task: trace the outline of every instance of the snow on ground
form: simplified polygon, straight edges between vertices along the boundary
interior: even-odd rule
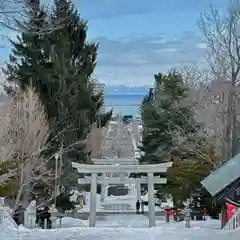
[[[0,224],[0,230],[1,232],[1,228],[11,231],[13,229],[19,228],[18,227],[18,226],[12,218],[9,212],[5,210],[4,211],[2,222],[2,224]]]
[[[100,216],[102,217],[97,218],[96,223],[96,227],[119,228],[121,227],[126,228],[148,228],[148,219],[146,216],[139,214],[140,215],[134,214],[136,215],[130,214],[132,215],[124,214],[117,214],[115,215],[109,215],[105,217]],[[210,219],[206,221],[192,221],[191,223],[191,227],[194,228],[198,229],[199,228],[213,230],[220,230],[220,221],[218,220],[212,220]],[[62,228],[84,227],[88,227],[88,220],[84,220],[71,218],[70,217],[66,217],[62,219]],[[156,220],[156,227],[169,228],[173,228],[173,229],[177,228],[179,229],[184,228],[185,224],[185,222],[176,223],[174,222],[166,223],[163,216],[162,218],[161,216],[161,220]],[[58,223],[59,225],[59,220]]]
[[[88,221],[84,221],[79,219],[75,219],[67,217],[62,219],[62,228],[49,230],[37,229],[32,230],[23,228],[24,227],[17,228],[10,218],[9,214],[6,214],[0,227],[0,240],[80,240],[125,240],[155,240],[159,239],[164,240],[239,240],[240,231],[226,231],[220,229],[220,221],[208,219],[207,221],[191,221],[191,229],[185,229],[185,222],[175,223],[165,223],[167,222],[156,220],[156,228],[148,228],[148,218],[142,215],[132,214],[126,215],[128,214],[109,215],[102,219],[101,218],[97,220],[96,228],[88,228]]]
[[[87,227],[88,225],[88,219],[87,221],[85,220],[78,219],[67,217],[63,217],[65,218],[62,218],[61,222],[62,222],[61,226],[63,227],[61,228],[65,228],[80,227]],[[57,223],[58,227],[60,225],[60,221],[58,218]]]
[[[239,240],[240,231],[232,232],[224,231],[219,229],[219,221],[209,220],[205,222],[192,222],[192,228],[187,230],[184,226],[184,223],[165,223],[161,221],[157,221],[157,227],[153,228],[134,228],[135,225],[123,227],[116,227],[120,219],[123,221],[127,219],[130,223],[130,216],[119,215],[110,217],[106,222],[106,224],[112,223],[111,226],[105,227],[87,228],[89,227],[76,227],[57,229],[48,230],[36,229],[32,230],[20,228],[21,229],[13,229],[10,231],[0,232],[0,239],[9,240],[64,240],[111,240],[155,240],[159,239],[164,240]],[[146,224],[147,220],[137,218],[141,216],[134,215],[136,216],[132,220],[132,224],[138,222]],[[68,217],[68,224],[71,224],[71,219]],[[76,218],[72,223],[76,223]]]
[[[119,227],[128,228],[148,228],[148,217],[145,216],[140,214],[139,215],[135,214],[136,215],[130,214],[132,215],[124,214],[117,214],[115,215],[109,215],[105,217],[100,216],[102,217],[97,218],[96,223],[96,227],[101,227],[101,228],[105,227],[110,228],[121,228]],[[197,229],[201,228],[203,229],[216,230],[220,230],[220,221],[218,220],[214,220],[210,219],[206,221],[192,221],[191,223],[191,227]],[[70,217],[66,217],[62,219],[62,228],[83,227],[88,227],[88,220],[84,220],[71,218]],[[162,218],[161,216],[161,220],[156,220],[156,227],[168,228],[175,229],[180,229],[185,227],[185,222],[176,223],[174,222],[166,223],[163,216]]]

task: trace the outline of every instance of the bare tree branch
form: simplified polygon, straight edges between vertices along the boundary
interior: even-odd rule
[[[34,1],[28,0],[0,0],[0,30],[9,31],[10,33],[19,32],[25,32],[26,30],[23,23],[29,18],[28,7],[26,7],[31,5],[32,9],[36,8],[36,11],[39,7],[39,0]],[[63,27],[68,21],[68,17],[64,17],[61,19],[53,21],[55,22],[50,21],[50,13],[52,12],[52,8],[51,3],[49,6],[45,1],[42,5],[46,14],[48,14],[46,23],[49,23],[44,26],[31,26],[31,33],[38,35],[48,34],[57,30]],[[36,20],[40,20],[40,17],[36,16],[30,16]],[[65,6],[63,5],[61,9],[57,10],[61,12]],[[70,5],[70,2],[66,3]],[[7,35],[2,35],[5,36]]]
[[[236,154],[236,136],[234,135],[236,123],[236,108],[235,104],[236,100],[236,87],[239,86],[240,56],[240,13],[239,15],[240,7],[240,0],[233,0],[227,9],[218,10],[211,4],[209,13],[203,14],[200,19],[199,25],[205,39],[206,49],[206,58],[209,63],[211,68],[217,79],[222,79],[230,81],[231,87],[228,94],[227,107],[227,113],[226,117],[227,121],[224,131],[224,156],[226,160]]]
[[[212,79],[212,75],[211,72],[205,69],[199,69],[199,67],[194,63],[191,64],[186,66],[183,66],[179,71],[183,77],[184,83],[189,89],[197,89],[200,87],[206,87]]]
[[[14,179],[19,187],[13,208],[15,210],[25,190],[32,190],[37,183],[42,182],[47,182],[52,178],[50,170],[47,167],[48,159],[44,159],[41,153],[46,143],[49,136],[49,129],[43,106],[40,103],[38,95],[30,88],[26,92],[17,94],[12,101],[11,105],[1,122],[1,126],[5,125],[3,132],[0,137],[0,143],[2,147],[0,153],[0,161],[3,162],[9,160],[16,165],[15,166]]]
[[[29,193],[35,194],[35,186],[39,184],[49,185],[52,181],[54,176],[52,172],[48,167],[50,161],[56,153],[48,157],[47,157],[42,153],[51,147],[51,141],[49,141],[50,132],[43,105],[40,102],[38,94],[37,95],[33,89],[29,88],[24,92],[17,92],[11,100],[8,106],[0,119],[0,184],[14,183],[16,187],[16,196],[12,204],[13,214],[20,203],[25,207],[29,199]],[[59,153],[61,161],[62,155],[76,147],[76,145],[83,144],[85,143],[83,141],[79,141],[63,148],[63,146],[59,149]],[[7,169],[2,169],[4,167]],[[49,201],[50,199],[45,200]]]

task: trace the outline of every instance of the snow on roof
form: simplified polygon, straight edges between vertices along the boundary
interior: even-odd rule
[[[221,192],[224,189],[239,178],[240,178],[240,154],[237,154],[237,155],[228,161],[224,164],[220,166],[217,170],[212,173],[202,181],[201,182],[201,183],[207,190],[212,196],[214,196]]]

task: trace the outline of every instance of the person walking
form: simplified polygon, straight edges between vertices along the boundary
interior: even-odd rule
[[[139,200],[137,200],[136,205],[136,212],[138,215],[140,207],[140,203]]]
[[[142,198],[141,205],[141,213],[144,214],[144,202]]]

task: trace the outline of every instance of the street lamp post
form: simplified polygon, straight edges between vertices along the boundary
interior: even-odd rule
[[[54,192],[54,204],[56,208],[56,202],[58,191],[58,161],[60,156],[58,155],[60,154],[56,154],[54,155],[55,161],[55,177]]]

